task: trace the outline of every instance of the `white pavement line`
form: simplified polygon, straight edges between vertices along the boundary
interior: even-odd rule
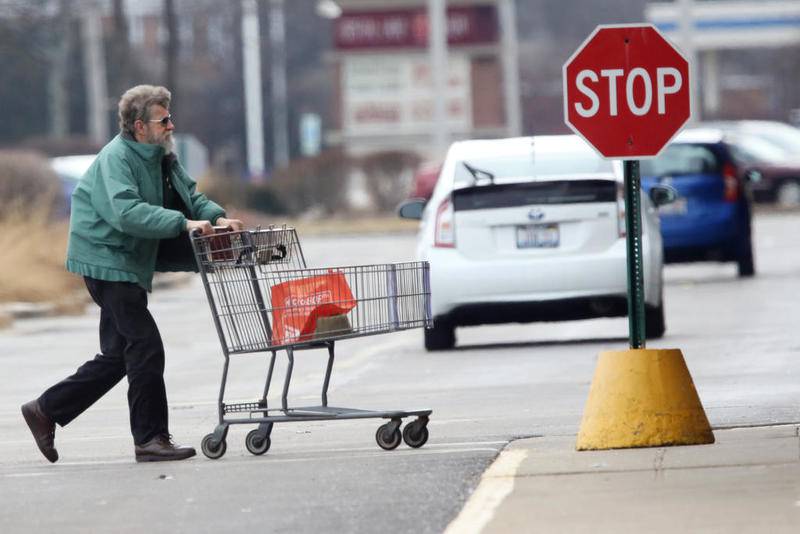
[[[374,343],[343,355],[337,355],[333,370],[335,374],[364,364],[378,354],[384,353],[399,349],[408,344],[406,339],[394,339],[381,343]],[[292,383],[293,389],[305,387],[318,383],[323,375],[318,371],[310,371],[305,374],[293,377]],[[218,401],[210,398],[206,398],[198,402],[188,401],[170,403],[170,409],[182,409],[198,407],[217,406]],[[319,395],[309,394],[300,396],[293,396],[294,400],[319,399]],[[252,402],[252,399],[226,399],[227,404],[239,402]]]
[[[400,338],[393,338],[388,341],[380,343],[372,343],[355,351],[350,357],[343,356],[344,360],[337,360],[336,365],[336,369],[343,370],[360,365],[366,360],[375,357],[376,354],[387,352],[398,349],[408,344],[407,340]]]
[[[479,534],[493,517],[497,509],[503,501],[513,490],[516,472],[528,454],[528,450],[511,450],[502,452],[498,458],[483,475],[477,488],[459,514],[447,527],[444,534]]]

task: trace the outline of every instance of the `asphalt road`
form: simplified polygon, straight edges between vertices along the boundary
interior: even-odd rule
[[[441,532],[460,510],[481,475],[503,447],[517,437],[576,434],[598,352],[627,347],[627,321],[620,319],[459,329],[457,350],[433,354],[423,352],[420,330],[339,342],[329,397],[331,405],[376,409],[433,408],[429,443],[420,450],[381,451],[373,441],[377,420],[291,423],[274,427],[271,450],[261,458],[249,455],[243,443],[248,428],[233,427],[228,436],[228,453],[216,462],[201,456],[184,462],[136,465],[127,420],[126,387],[120,385],[68,427],[57,430],[56,441],[62,460],[51,466],[39,455],[19,413],[19,406],[93,356],[97,343],[97,313],[92,309],[85,316],[21,321],[1,334],[3,375],[0,401],[0,519],[3,532],[241,532],[255,530],[274,532]],[[665,271],[667,336],[648,346],[681,348],[714,427],[800,422],[800,339],[796,295],[800,294],[800,214],[759,214],[755,225],[758,277],[739,281],[734,264],[669,266]],[[222,358],[201,284],[196,279],[191,285],[153,294],[151,304],[167,348],[166,382],[170,401],[171,429],[177,441],[199,446],[201,437],[214,429]],[[411,234],[302,240],[307,260],[313,267],[409,260],[414,245]],[[290,402],[317,404],[326,358],[319,350],[298,353]],[[227,401],[256,399],[266,372],[265,358],[250,356],[234,359]]]

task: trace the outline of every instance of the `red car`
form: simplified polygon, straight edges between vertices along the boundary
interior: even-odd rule
[[[431,196],[438,179],[443,164],[430,162],[428,163],[423,163],[414,175],[412,189],[410,198],[421,198],[427,201]]]

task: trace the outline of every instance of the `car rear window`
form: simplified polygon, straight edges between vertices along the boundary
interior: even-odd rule
[[[453,204],[455,210],[469,210],[523,206],[535,204],[562,204],[604,202],[615,202],[617,197],[617,182],[610,180],[574,180],[535,182],[477,186],[453,190]]]
[[[603,160],[589,148],[583,150],[532,150],[530,154],[499,157],[478,157],[459,162],[456,166],[454,180],[455,185],[474,185],[483,176],[490,175],[496,183],[504,183],[532,180],[538,177],[548,176],[614,174],[612,161]],[[473,173],[470,168],[477,172],[477,178]]]
[[[718,173],[720,166],[717,158],[713,151],[707,146],[684,143],[669,145],[658,157],[641,161],[639,173],[643,176],[664,176],[698,174],[709,174]]]

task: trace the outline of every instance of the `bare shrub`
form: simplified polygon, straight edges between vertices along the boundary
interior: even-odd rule
[[[230,176],[218,169],[212,169],[198,180],[198,190],[202,191],[209,198],[222,206],[236,206],[243,207],[246,197],[246,188],[247,184],[237,177]]]
[[[50,214],[60,186],[58,178],[45,158],[33,152],[7,150],[0,152],[0,210],[7,211],[10,207],[33,208],[45,208],[45,214]]]
[[[26,140],[20,145],[23,149],[40,153],[52,157],[85,154],[97,154],[103,146],[92,141],[86,136],[73,136],[58,138],[54,138],[47,136],[33,137]]]
[[[285,214],[287,210],[277,192],[266,183],[248,183],[237,177],[227,175],[219,171],[211,171],[203,178],[198,188],[215,202],[225,207],[227,211],[237,208],[248,211],[254,211],[273,214]]]
[[[385,151],[374,153],[361,159],[361,167],[366,177],[366,187],[375,207],[380,211],[391,211],[407,196],[415,169],[419,166],[421,159],[416,153],[397,151]]]
[[[352,161],[342,150],[329,150],[315,157],[295,160],[285,169],[278,171],[266,185],[266,189],[273,192],[278,202],[288,214],[296,215],[312,209],[320,210],[326,214],[333,214],[342,210],[346,205],[348,181],[353,165]]]

